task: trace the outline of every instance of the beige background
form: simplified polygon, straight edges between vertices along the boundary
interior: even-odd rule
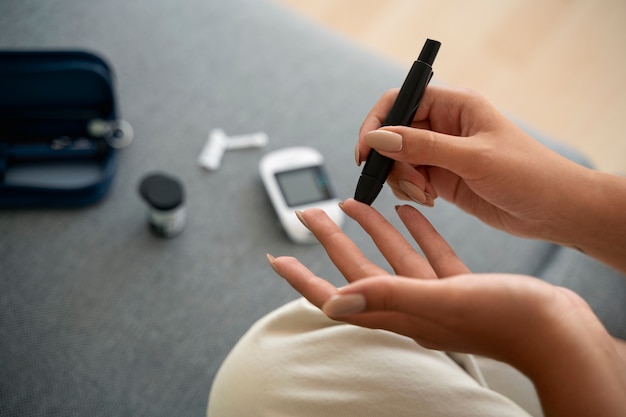
[[[620,0],[482,0],[277,0],[348,36],[409,68],[427,37],[439,40],[442,44],[435,66],[436,78],[448,84],[474,88],[486,96],[501,109],[516,116],[542,131],[572,145],[586,153],[599,168],[605,171],[626,174],[626,1]]]

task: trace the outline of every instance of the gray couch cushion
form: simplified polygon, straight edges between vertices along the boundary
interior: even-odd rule
[[[222,128],[229,134],[264,131],[271,137],[267,150],[304,143],[322,151],[335,187],[342,198],[352,195],[359,171],[352,161],[357,132],[363,117],[382,92],[401,83],[407,71],[269,2],[264,0],[190,1],[161,0],[57,1],[22,0],[0,5],[0,48],[87,48],[104,54],[115,67],[121,114],[134,125],[136,141],[121,154],[117,178],[109,196],[98,205],[80,210],[0,211],[0,416],[114,416],[202,416],[215,370],[242,333],[259,317],[297,296],[266,264],[265,253],[295,255],[319,274],[343,282],[319,246],[293,246],[282,233],[258,178],[257,163],[264,150],[228,151],[218,172],[207,172],[196,166],[196,158],[210,129]],[[559,249],[549,244],[516,239],[491,230],[441,201],[427,213],[466,261],[475,271],[501,271],[540,274]],[[143,205],[137,194],[138,182],[146,173],[162,169],[182,180],[187,190],[188,224],[182,235],[170,240],[157,239],[148,232]],[[384,262],[362,231],[350,221],[345,229],[372,258]],[[387,216],[395,220],[394,200],[386,190],[375,204]]]

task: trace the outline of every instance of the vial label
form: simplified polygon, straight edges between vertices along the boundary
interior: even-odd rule
[[[152,229],[158,236],[167,237],[172,237],[178,235],[183,229],[185,225],[186,215],[186,211],[184,207],[180,207],[169,211],[161,211],[153,208],[149,210],[149,221]]]

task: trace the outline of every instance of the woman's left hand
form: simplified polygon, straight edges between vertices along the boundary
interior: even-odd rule
[[[312,231],[349,284],[339,289],[313,273],[296,259],[289,257],[269,258],[272,267],[306,298],[332,318],[368,328],[385,329],[411,338],[427,348],[478,354],[501,360],[528,372],[538,364],[562,355],[563,349],[578,339],[597,333],[605,335],[605,331],[585,302],[570,290],[554,286],[532,277],[502,274],[472,274],[423,215],[411,206],[402,206],[397,209],[399,216],[426,256],[421,256],[388,221],[373,208],[350,199],[342,204],[343,210],[363,227],[394,270],[395,276],[369,261],[356,245],[320,209],[310,209],[298,214],[301,220]]]

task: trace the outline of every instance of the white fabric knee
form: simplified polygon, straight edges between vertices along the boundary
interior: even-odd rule
[[[396,417],[422,415],[429,416],[504,416],[527,417],[531,415],[510,399],[488,388],[462,368],[457,362],[464,362],[462,356],[471,359],[469,355],[456,355],[455,360],[443,352],[424,349],[408,338],[385,331],[366,329],[330,320],[320,311],[305,300],[301,299],[283,306],[255,323],[234,348],[222,365],[215,379],[210,395],[207,416],[213,417],[258,416],[360,416],[392,416]]]

